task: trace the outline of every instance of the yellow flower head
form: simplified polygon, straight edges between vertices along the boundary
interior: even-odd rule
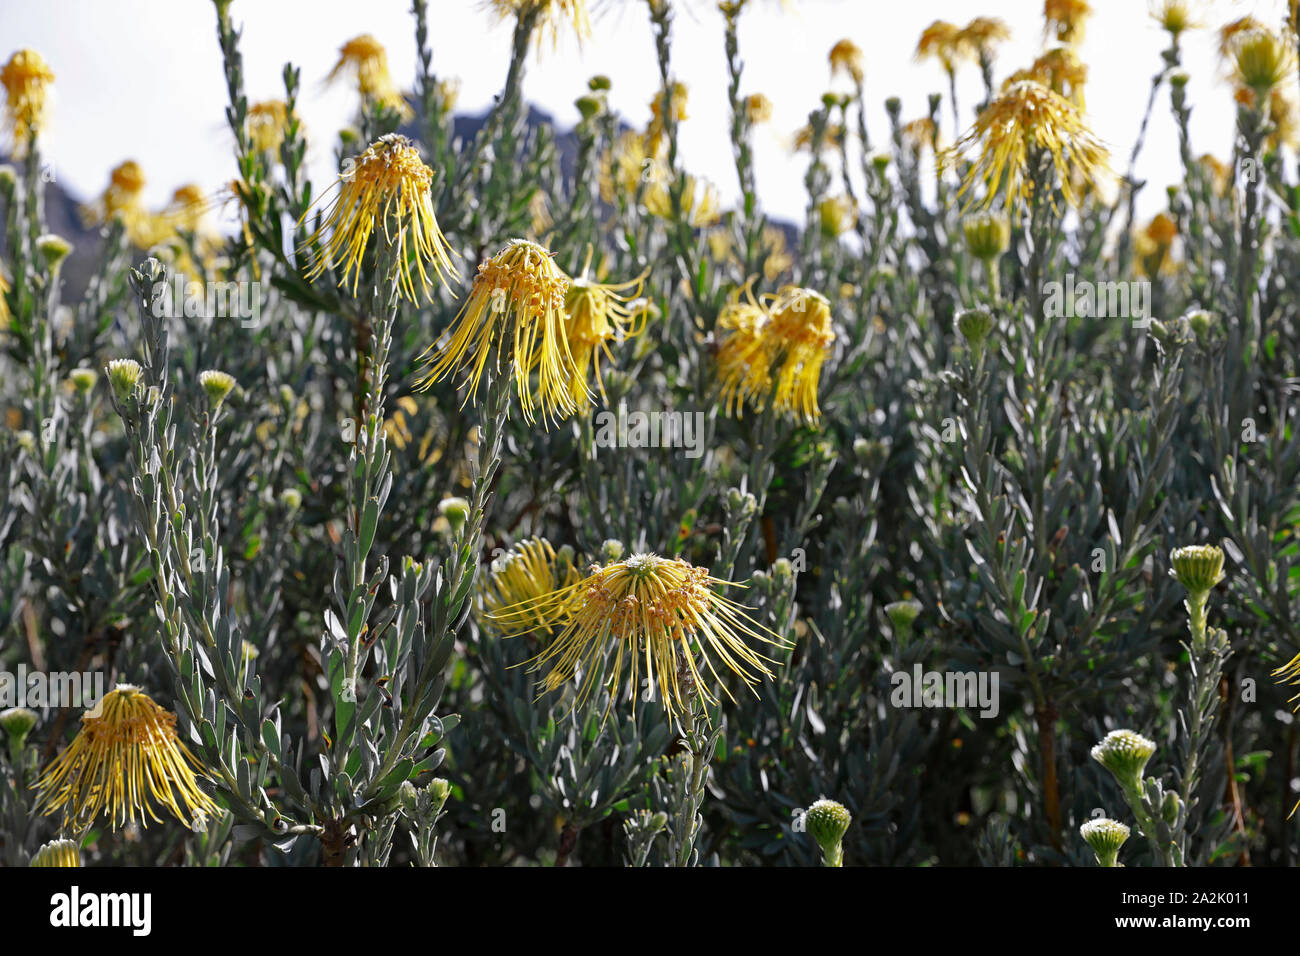
[[[752,126],[770,121],[773,115],[773,106],[770,100],[762,93],[756,93],[746,97],[744,104],[744,111],[747,123]]]
[[[774,296],[766,296],[761,303],[755,300],[747,287],[734,293],[719,315],[718,327],[730,333],[718,349],[718,372],[721,383],[721,392],[728,414],[741,414],[744,404],[761,411],[771,396],[775,411],[815,423],[820,417],[818,390],[822,365],[835,339],[828,299],[813,290],[786,285]]]
[[[854,226],[858,211],[854,202],[846,195],[841,194],[837,196],[828,196],[819,202],[818,211],[822,233],[828,238],[836,238]]]
[[[959,157],[978,151],[958,195],[967,195],[978,181],[986,186],[985,206],[1001,193],[1009,209],[1030,196],[1033,186],[1029,179],[1030,163],[1036,153],[1050,154],[1061,190],[1069,204],[1078,205],[1080,180],[1094,185],[1107,166],[1107,150],[1086,126],[1078,108],[1055,92],[1034,80],[1022,80],[1009,86],[982,111],[971,128],[943,156],[944,165],[952,165]]]
[[[1085,0],[1044,0],[1045,35],[1049,38],[1053,36],[1061,43],[1076,44],[1083,40],[1085,22],[1092,12],[1091,5]]]
[[[1063,97],[1080,109],[1084,110],[1084,89],[1088,76],[1088,68],[1069,47],[1055,47],[1038,57],[1028,71],[1022,71],[1012,76],[1003,85],[1004,90],[1022,79],[1036,80]]]
[[[89,225],[101,225],[118,218],[125,224],[128,239],[139,248],[146,248],[156,241],[156,222],[143,203],[143,193],[146,181],[141,167],[133,159],[122,163],[111,171],[109,185],[96,202],[82,208],[83,217]]]
[[[911,153],[918,154],[925,148],[936,150],[938,130],[935,123],[930,117],[923,117],[903,124],[900,131],[902,140],[905,146]]]
[[[829,55],[829,60],[832,76],[842,73],[848,76],[857,84],[861,84],[864,78],[865,68],[865,56],[862,50],[848,38],[839,40],[831,49]]]
[[[994,45],[1009,40],[1011,36],[1011,30],[1003,20],[992,17],[981,16],[973,18],[959,33],[958,43],[973,54],[980,61],[991,60]]]
[[[1236,41],[1239,34],[1257,30],[1267,30],[1267,26],[1262,22],[1251,16],[1247,15],[1227,23],[1218,30],[1218,52],[1221,60],[1226,61],[1234,59]]]
[[[54,73],[39,53],[29,49],[24,49],[15,52],[0,70],[0,82],[5,88],[7,96],[6,120],[13,137],[13,154],[19,157],[24,156],[30,136],[41,129],[47,118],[47,92],[54,79]]]
[[[685,174],[681,197],[682,215],[692,228],[701,228],[718,222],[720,215],[719,208],[720,202],[716,188],[706,180],[700,179],[691,174]],[[647,213],[657,218],[671,220],[674,214],[669,184],[655,177],[642,196]]]
[[[399,287],[408,300],[417,302],[416,286],[427,296],[432,286],[430,269],[441,283],[460,276],[449,258],[449,246],[437,223],[430,193],[433,174],[409,139],[397,134],[387,134],[368,147],[360,156],[348,161],[336,185],[339,191],[331,203],[323,223],[305,244],[312,247],[329,235],[306,276],[312,280],[329,268],[341,268],[340,285],[346,285],[351,275],[352,294],[356,293],[367,243],[378,227],[396,255]]]
[[[342,75],[347,74],[355,77],[358,92],[364,101],[376,103],[397,111],[406,121],[413,117],[413,113],[391,77],[385,47],[369,34],[364,34],[353,38],[340,47],[340,57],[327,78],[327,82],[332,82]]]
[[[1204,173],[1208,178],[1213,192],[1216,196],[1225,196],[1231,184],[1233,173],[1231,167],[1210,153],[1206,153],[1198,158],[1198,163]]]
[[[102,698],[96,716],[91,711],[83,715],[80,732],[37,780],[38,802],[47,815],[62,809],[65,826],[84,826],[105,812],[113,829],[137,820],[147,826],[145,815],[157,822],[162,822],[154,810],[154,801],[188,826],[220,811],[218,805],[197,785],[196,774],[206,776],[202,766],[176,734],[176,716],[160,707],[138,687],[120,684]]]
[[[953,70],[957,61],[965,52],[962,41],[960,28],[951,23],[941,20],[935,20],[923,30],[915,51],[916,59],[934,58],[938,60],[946,71]]]
[[[1135,255],[1138,271],[1148,279],[1172,272],[1174,263],[1171,254],[1172,247],[1178,236],[1178,225],[1167,213],[1159,213],[1139,232],[1135,240]]]
[[[629,302],[637,299],[648,271],[627,282],[615,284],[602,283],[586,277],[591,256],[589,250],[587,263],[581,276],[571,280],[565,301],[567,317],[564,328],[569,350],[577,373],[572,382],[573,400],[580,408],[589,392],[586,385],[588,369],[592,369],[594,380],[602,397],[606,398],[601,367],[601,356],[613,361],[608,342],[638,335],[643,331],[648,313],[647,309],[630,307]]]
[[[1158,23],[1161,28],[1176,38],[1186,31],[1201,26],[1193,18],[1188,0],[1152,0],[1150,11],[1152,18]]]
[[[475,399],[487,361],[505,348],[513,361],[515,383],[525,420],[533,423],[539,407],[546,422],[558,421],[590,403],[593,398],[575,365],[564,330],[568,318],[564,306],[571,282],[544,246],[525,239],[513,239],[494,256],[480,263],[468,298],[451,329],[449,340],[436,359],[432,358],[420,384],[423,388],[464,368],[469,374],[466,402]]]
[[[534,9],[538,11],[537,30],[537,41],[540,46],[545,35],[549,34],[553,46],[557,44],[562,23],[571,23],[580,44],[592,36],[592,28],[587,0],[489,0],[490,5],[501,19],[517,18]]]
[[[507,622],[534,614],[544,627],[559,628],[556,640],[531,662],[534,670],[549,668],[539,686],[548,693],[579,677],[575,707],[585,701],[600,683],[608,688],[612,707],[626,676],[634,712],[643,670],[669,716],[680,718],[690,712],[689,700],[694,692],[707,702],[717,702],[704,681],[705,671],[732,697],[715,665],[715,659],[752,689],[764,677],[772,676],[764,658],[748,647],[745,638],[784,648],[784,641],[751,618],[743,606],[717,593],[716,586],[733,586],[682,559],[672,559],[641,552],[620,561],[592,566],[584,580],[498,612],[494,617]],[[614,657],[607,672],[600,666],[611,649]]]
[[[56,839],[41,846],[31,859],[28,867],[39,868],[78,868],[82,866],[78,843],[68,839]]]
[[[623,131],[602,158],[599,176],[599,185],[602,201],[613,204],[618,196],[635,197],[643,179],[648,182],[657,179],[661,149],[652,154],[644,136],[633,130]]]
[[[479,597],[480,617],[483,623],[505,638],[546,630],[547,623],[536,609],[537,602],[554,592],[571,586],[579,580],[580,575],[573,562],[572,548],[564,547],[558,554],[546,538],[534,537],[518,543],[493,561]]]
[[[657,151],[667,130],[663,111],[664,97],[662,91],[655,95],[650,104],[652,118],[646,132],[647,143],[651,152]],[[688,89],[684,83],[674,81],[669,88],[668,100],[671,111],[671,117],[674,123],[680,123],[688,119],[687,109]]]
[[[819,153],[836,147],[844,140],[846,133],[842,124],[833,122],[826,124],[822,138],[815,144]],[[796,131],[793,138],[793,149],[797,152],[807,151],[811,152],[814,148],[814,130],[810,124],[805,124]]]
[[[288,118],[287,105],[283,100],[269,100],[253,104],[248,108],[246,122],[249,139],[256,150],[265,153],[277,154],[283,141]]]
[[[1236,33],[1232,39],[1232,49],[1234,61],[1234,79],[1240,85],[1258,96],[1269,92],[1291,77],[1295,67],[1295,53],[1293,43],[1286,37],[1268,29],[1251,29]]]

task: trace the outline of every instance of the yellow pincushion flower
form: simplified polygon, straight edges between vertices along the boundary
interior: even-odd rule
[[[81,212],[88,225],[101,225],[119,218],[125,226],[128,239],[139,248],[147,248],[157,240],[156,221],[143,204],[143,193],[146,180],[140,165],[131,159],[122,163],[111,171],[109,185],[95,203],[82,207]]]
[[[954,24],[941,20],[935,20],[923,30],[915,51],[916,59],[934,58],[938,60],[946,72],[951,72],[963,54],[962,31]]]
[[[650,102],[652,117],[646,132],[646,139],[651,153],[656,152],[662,143],[666,130],[665,120],[663,112],[664,98],[662,90]],[[668,100],[671,110],[671,119],[676,123],[680,123],[688,119],[687,109],[688,89],[684,83],[674,81],[669,88]]]
[[[770,321],[770,314],[754,297],[749,282],[744,287],[734,290],[719,313],[717,323],[718,330],[728,333],[718,350],[717,363],[722,398],[728,415],[742,413],[745,400],[751,398],[765,399],[770,390],[770,358],[765,349],[763,333]]]
[[[78,868],[82,866],[78,843],[72,840],[64,839],[56,839],[41,846],[31,859],[28,867],[37,868]]]
[[[287,105],[283,100],[270,100],[252,104],[247,111],[246,123],[248,135],[253,147],[260,152],[274,154],[278,152],[283,141],[288,118]]]
[[[581,577],[573,562],[572,548],[564,547],[558,554],[546,538],[534,537],[518,543],[493,561],[479,598],[482,621],[505,638],[546,630],[546,622],[541,615],[529,609],[545,596],[575,584]],[[501,614],[507,608],[516,609],[508,614]]]
[[[746,403],[756,410],[765,408],[770,395],[775,410],[814,423],[820,418],[818,390],[822,365],[835,339],[829,301],[816,291],[789,285],[758,303],[746,287],[743,297],[735,293],[719,314],[718,328],[730,332],[718,350],[718,372],[728,413],[740,415]]]
[[[370,34],[362,34],[348,41],[340,47],[340,56],[327,78],[327,82],[334,82],[340,75],[349,74],[355,77],[358,92],[364,101],[376,103],[397,111],[406,121],[413,117],[412,111],[391,77],[385,47]]]
[[[1060,189],[1071,206],[1079,204],[1079,180],[1094,184],[1107,166],[1107,150],[1087,127],[1077,106],[1035,80],[1020,80],[1001,93],[980,114],[973,125],[942,158],[946,166],[967,154],[977,152],[958,195],[968,195],[977,182],[987,187],[983,205],[989,205],[995,196],[1003,195],[1008,209],[1029,198],[1033,188],[1029,178],[1031,158],[1043,152],[1051,157]]]
[[[17,50],[0,70],[0,82],[7,93],[6,120],[13,137],[13,154],[18,157],[24,157],[31,134],[39,132],[46,121],[48,109],[47,93],[55,77],[47,62],[35,50]]]
[[[1234,79],[1238,84],[1254,93],[1256,98],[1271,91],[1291,77],[1295,69],[1295,53],[1294,46],[1290,39],[1270,30],[1257,28],[1238,32],[1232,38],[1232,52],[1235,66]]]
[[[1194,21],[1188,0],[1153,0],[1150,10],[1152,18],[1167,32],[1176,38],[1187,30],[1199,26],[1198,22]]]
[[[981,62],[991,61],[993,57],[993,48],[995,44],[1004,42],[1010,39],[1011,31],[1005,22],[995,17],[979,16],[974,18],[959,31],[958,42]]]
[[[860,48],[850,40],[846,38],[839,41],[830,49],[829,60],[832,76],[842,73],[848,76],[857,84],[861,84],[864,78],[865,68],[865,56]]]
[[[681,194],[681,213],[690,227],[701,228],[717,223],[720,218],[720,201],[716,188],[706,180],[698,178],[691,174],[685,174]],[[644,205],[647,212],[656,218],[671,220],[674,214],[669,184],[655,179],[647,188],[643,196]]]
[[[537,39],[539,46],[548,33],[553,44],[557,44],[561,25],[566,22],[571,23],[580,44],[593,34],[587,0],[489,0],[500,19],[517,18],[533,10],[537,10]]]
[[[1083,40],[1085,22],[1092,12],[1091,5],[1085,0],[1045,0],[1044,5],[1045,35],[1049,37],[1054,36],[1060,43],[1077,44]]]
[[[1038,57],[1027,71],[1018,71],[1003,84],[1004,90],[1020,80],[1027,79],[1036,80],[1068,100],[1082,111],[1085,107],[1084,89],[1088,76],[1088,68],[1069,47],[1055,47]]]
[[[734,585],[711,576],[706,569],[651,553],[638,553],[620,561],[592,566],[586,578],[550,593],[498,611],[493,618],[509,628],[534,616],[541,626],[560,629],[555,641],[531,662],[533,670],[548,669],[540,685],[546,693],[579,677],[575,707],[586,701],[597,685],[607,686],[612,708],[626,677],[634,712],[643,674],[670,716],[680,718],[689,713],[692,691],[708,702],[717,702],[703,678],[706,672],[732,697],[714,663],[715,659],[752,689],[763,677],[772,677],[766,659],[747,646],[746,638],[779,647],[786,646],[780,637],[754,621],[743,606],[719,594],[715,588]],[[612,650],[613,657],[607,669],[601,666]]]
[[[1173,271],[1174,261],[1171,255],[1173,245],[1178,236],[1177,223],[1165,213],[1158,213],[1135,237],[1135,254],[1138,271],[1147,278],[1153,278]]]
[[[356,295],[366,248],[372,235],[381,233],[394,252],[400,289],[408,300],[417,302],[417,283],[421,293],[427,295],[432,287],[430,272],[442,283],[459,276],[449,257],[449,246],[437,223],[430,193],[433,174],[408,138],[390,133],[369,146],[361,155],[348,162],[336,185],[338,191],[322,224],[305,244],[312,247],[325,238],[325,245],[306,274],[312,280],[329,268],[341,268],[340,285],[347,285],[351,276],[351,292]]]
[[[763,93],[756,93],[748,96],[744,101],[744,112],[747,124],[752,126],[767,122],[772,119],[774,109],[770,100]]]
[[[773,400],[777,411],[796,415],[811,423],[820,419],[818,389],[822,365],[835,340],[829,302],[824,296],[810,289],[788,286],[780,290],[769,306],[771,320],[763,333],[775,362],[776,393]]]
[[[47,815],[62,810],[65,827],[89,825],[103,812],[113,828],[137,821],[147,826],[146,815],[158,823],[162,819],[154,811],[154,802],[171,812],[177,819],[190,826],[221,809],[198,785],[196,775],[205,776],[203,767],[176,735],[176,716],[160,707],[138,687],[120,684],[102,698],[96,717],[91,711],[83,715],[80,732],[37,780],[38,803]]]
[[[503,349],[513,361],[516,389],[526,421],[532,423],[539,408],[545,421],[557,421],[574,413],[593,399],[576,367],[565,334],[565,302],[571,279],[555,263],[551,252],[539,244],[525,239],[513,239],[496,255],[480,263],[468,300],[456,318],[449,339],[436,359],[431,359],[421,383],[423,388],[464,368],[468,373],[466,401],[474,401],[489,358],[500,359]]]
[[[601,395],[605,399],[601,360],[602,355],[612,362],[613,358],[608,342],[633,337],[643,331],[648,313],[646,308],[631,308],[628,303],[639,296],[648,270],[631,280],[621,283],[602,283],[588,277],[591,255],[590,249],[581,276],[571,279],[565,302],[567,317],[564,330],[577,374],[573,379],[571,391],[575,403],[581,406],[588,391],[586,384],[588,370],[592,369],[594,381]]]

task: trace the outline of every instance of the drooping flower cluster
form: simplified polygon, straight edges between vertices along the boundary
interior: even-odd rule
[[[0,70],[0,83],[6,90],[6,120],[13,139],[13,154],[20,158],[26,155],[27,144],[32,135],[39,132],[46,121],[48,112],[48,91],[55,78],[51,68],[39,53],[29,49],[17,50]]]
[[[422,160],[412,141],[398,134],[387,134],[368,147],[361,155],[348,162],[336,185],[338,191],[318,229],[306,242],[307,248],[325,242],[306,275],[311,280],[330,268],[341,269],[340,286],[350,285],[354,296],[360,280],[367,246],[372,235],[381,235],[391,249],[401,292],[409,300],[416,303],[418,294],[428,295],[433,286],[430,272],[441,284],[460,275],[450,260],[450,248],[437,223],[430,193],[433,172]]]
[[[941,157],[946,165],[954,165],[959,158],[971,158],[971,165],[958,194],[973,201],[972,191],[977,183],[985,186],[984,206],[1001,195],[1008,209],[1033,196],[1032,163],[1044,154],[1050,158],[1060,190],[1069,204],[1077,206],[1082,194],[1081,181],[1095,186],[1107,167],[1108,151],[1088,128],[1077,106],[1038,81],[1027,79],[1014,82],[981,112],[972,127]]]
[[[203,767],[176,734],[176,716],[160,707],[138,687],[119,684],[82,718],[82,727],[72,742],[38,779],[39,802],[47,815],[62,810],[65,827],[86,825],[104,813],[113,829],[131,822],[161,821],[153,806],[158,804],[188,826],[221,811],[217,804],[199,787],[196,775],[203,775]]]
[[[719,594],[715,588],[732,585],[685,561],[642,552],[619,561],[592,566],[584,580],[496,612],[492,618],[511,630],[525,623],[560,630],[554,642],[531,662],[534,670],[547,669],[540,686],[546,691],[554,691],[576,677],[579,681],[575,705],[581,705],[601,683],[608,688],[612,707],[626,678],[634,711],[642,673],[669,715],[679,717],[690,712],[690,697],[696,693],[705,701],[716,702],[703,679],[707,672],[731,697],[714,659],[752,688],[770,672],[766,659],[748,647],[745,638],[779,647],[784,645],[780,638],[753,620],[743,606]]]
[[[591,404],[595,398],[587,383],[588,366],[595,366],[597,385],[603,392],[597,352],[609,353],[606,343],[622,331],[630,335],[635,313],[628,308],[623,292],[642,281],[643,276],[624,284],[601,284],[584,278],[574,280],[564,273],[546,248],[531,240],[513,239],[498,253],[480,264],[468,299],[454,322],[448,341],[435,356],[436,344],[430,348],[430,359],[420,386],[426,387],[461,370],[468,371],[467,401],[474,401],[489,361],[507,358],[513,365],[516,390],[525,420],[531,423],[540,415],[546,423],[560,420]]]
[[[814,423],[821,417],[818,393],[822,366],[836,339],[828,299],[813,290],[787,285],[775,294],[755,299],[748,286],[734,293],[719,314],[718,329],[727,333],[718,350],[717,363],[722,395],[728,414],[740,415],[745,404],[756,410],[764,410],[770,398],[776,411]]]
[[[332,82],[344,75],[354,76],[358,92],[365,103],[373,103],[395,111],[405,120],[409,120],[413,114],[403,95],[391,78],[385,47],[371,34],[363,34],[351,39],[341,46],[339,58],[327,78],[327,82]]]

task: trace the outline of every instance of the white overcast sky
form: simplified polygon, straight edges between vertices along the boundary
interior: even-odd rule
[[[206,0],[0,0],[0,58],[23,46],[43,53],[57,75],[54,119],[44,147],[63,186],[82,198],[100,192],[113,165],[130,157],[141,163],[149,181],[147,200],[161,206],[176,186],[193,180],[210,189],[234,177],[232,141],[224,122],[225,91],[212,4]],[[804,208],[802,176],[806,158],[791,155],[789,139],[831,84],[825,54],[836,41],[847,36],[865,50],[873,141],[886,141],[884,98],[900,96],[905,121],[925,114],[927,94],[947,89],[939,66],[912,58],[918,35],[935,18],[963,24],[976,14],[1001,16],[1014,32],[999,58],[998,77],[1028,64],[1043,46],[1040,0],[754,0],[740,21],[745,93],[764,92],[776,106],[773,121],[757,131],[756,160],[760,195],[770,213],[798,221]],[[312,144],[309,156],[318,194],[332,177],[334,135],[356,106],[348,85],[322,86],[342,43],[358,33],[370,32],[387,46],[394,79],[406,90],[413,85],[415,54],[409,0],[233,0],[232,16],[242,26],[246,89],[251,101],[282,97],[281,70],[287,60],[301,66],[304,86],[301,109]],[[644,125],[658,83],[646,6],[639,0],[602,0],[593,38],[578,48],[571,35],[530,58],[524,95],[567,128],[578,118],[572,103],[593,73],[612,78],[611,103],[631,124]],[[1093,128],[1111,147],[1115,169],[1124,170],[1166,37],[1147,17],[1147,0],[1093,0],[1095,12],[1081,53],[1091,69],[1086,103]],[[675,72],[690,87],[689,118],[682,128],[683,161],[716,184],[726,200],[737,192],[728,140],[721,16],[712,0],[680,1],[675,32]],[[498,90],[507,68],[510,31],[476,0],[431,0],[434,65],[438,74],[461,80],[459,111],[482,112]],[[1195,151],[1229,157],[1234,113],[1228,88],[1220,79],[1212,27],[1248,13],[1276,23],[1283,0],[1192,0],[1208,27],[1184,36]],[[1166,93],[1161,93],[1138,174],[1150,180],[1142,205],[1148,214],[1164,206],[1163,186],[1178,178],[1176,139]],[[959,90],[967,124],[981,89],[976,66],[965,66]]]

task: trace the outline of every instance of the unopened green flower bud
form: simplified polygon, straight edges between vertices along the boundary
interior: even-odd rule
[[[212,411],[216,412],[235,387],[236,381],[233,376],[225,372],[217,370],[207,370],[199,373],[199,383],[206,395]]]
[[[994,212],[978,212],[966,217],[962,223],[963,232],[967,246],[972,254],[981,261],[990,262],[1005,253],[1009,245],[1010,237],[1010,225],[1006,215]]]
[[[301,507],[302,501],[302,494],[300,490],[296,488],[290,487],[282,490],[278,497],[280,503],[288,512],[295,512]]]
[[[37,447],[36,441],[34,433],[29,430],[24,429],[19,431],[15,434],[15,440],[19,448],[31,455],[35,455]]]
[[[469,501],[460,497],[449,497],[440,502],[438,508],[440,515],[446,518],[453,531],[459,531],[464,525],[469,515],[470,509]]]
[[[982,352],[986,340],[995,327],[996,321],[993,316],[987,309],[967,309],[959,313],[955,322],[956,328],[965,340],[973,353],[978,354]]]
[[[793,566],[790,560],[783,558],[779,558],[773,563],[772,570],[772,575],[774,580],[779,587],[785,587],[793,577],[794,573]]]
[[[1189,327],[1202,347],[1208,345],[1219,327],[1218,315],[1208,310],[1193,310],[1185,316]]]
[[[912,625],[923,609],[920,602],[913,600],[903,600],[885,604],[884,610],[897,636],[906,638],[911,633]]]
[[[610,90],[612,85],[609,77],[604,75],[594,75],[588,82],[589,89],[594,92],[605,91]]]
[[[582,96],[575,101],[575,105],[583,119],[589,120],[598,115],[601,109],[601,102],[597,97],[589,96]]]
[[[431,805],[431,813],[435,815],[441,812],[451,793],[451,786],[448,780],[441,778],[435,778],[426,786],[426,791],[429,796]]]
[[[143,371],[139,363],[133,359],[116,359],[109,362],[106,368],[106,373],[115,397],[119,403],[125,403],[132,398],[140,387]]]
[[[1093,851],[1100,867],[1116,867],[1119,851],[1130,835],[1130,828],[1120,822],[1107,818],[1100,818],[1087,821],[1080,828],[1081,836]]]
[[[27,737],[38,721],[38,715],[33,711],[24,707],[13,707],[0,711],[0,725],[5,731],[11,745],[11,751],[16,752],[22,749]]]
[[[662,830],[667,826],[668,820],[668,815],[664,812],[660,811],[655,813],[650,816],[647,822],[647,829],[651,832],[657,832]]]
[[[885,100],[884,104],[887,111],[891,116],[897,116],[901,110],[901,100],[895,96],[891,96]]]
[[[886,172],[890,164],[892,158],[887,152],[879,151],[872,154],[871,159],[871,163],[877,174],[882,175]]]
[[[16,188],[16,171],[12,165],[5,164],[0,166],[0,194],[7,197],[12,196]]]
[[[1206,594],[1224,579],[1224,553],[1218,546],[1190,546],[1176,549],[1172,552],[1170,576],[1176,578],[1189,593],[1201,595]]]
[[[1135,791],[1140,790],[1142,776],[1147,763],[1156,750],[1156,742],[1130,730],[1122,729],[1112,731],[1091,750],[1091,756],[1110,771],[1122,788]]]
[[[413,816],[417,812],[419,800],[419,793],[417,788],[407,779],[401,783],[397,795],[397,803],[401,810],[409,816]]]
[[[726,503],[726,508],[729,518],[749,518],[757,509],[757,501],[751,493],[742,491],[738,488],[730,488],[727,494]]]
[[[41,846],[31,860],[29,866],[43,868],[62,868],[81,867],[81,860],[77,843],[67,839],[56,839]]]
[[[606,563],[619,561],[622,557],[625,551],[624,544],[616,539],[606,539],[601,546],[601,555],[602,561]]]
[[[73,249],[72,243],[60,236],[52,234],[45,234],[38,237],[36,241],[36,247],[38,252],[43,258],[51,271],[56,271]]]
[[[1171,827],[1175,826],[1179,818],[1182,808],[1182,800],[1178,793],[1169,791],[1164,794],[1161,805],[1161,814],[1164,821]]]
[[[77,393],[83,396],[88,395],[93,389],[97,381],[98,376],[94,369],[88,368],[78,368],[70,372],[68,379]]]
[[[807,830],[813,837],[821,848],[826,865],[832,867],[842,867],[842,840],[852,822],[850,812],[840,803],[822,797],[806,810],[805,819]]]

